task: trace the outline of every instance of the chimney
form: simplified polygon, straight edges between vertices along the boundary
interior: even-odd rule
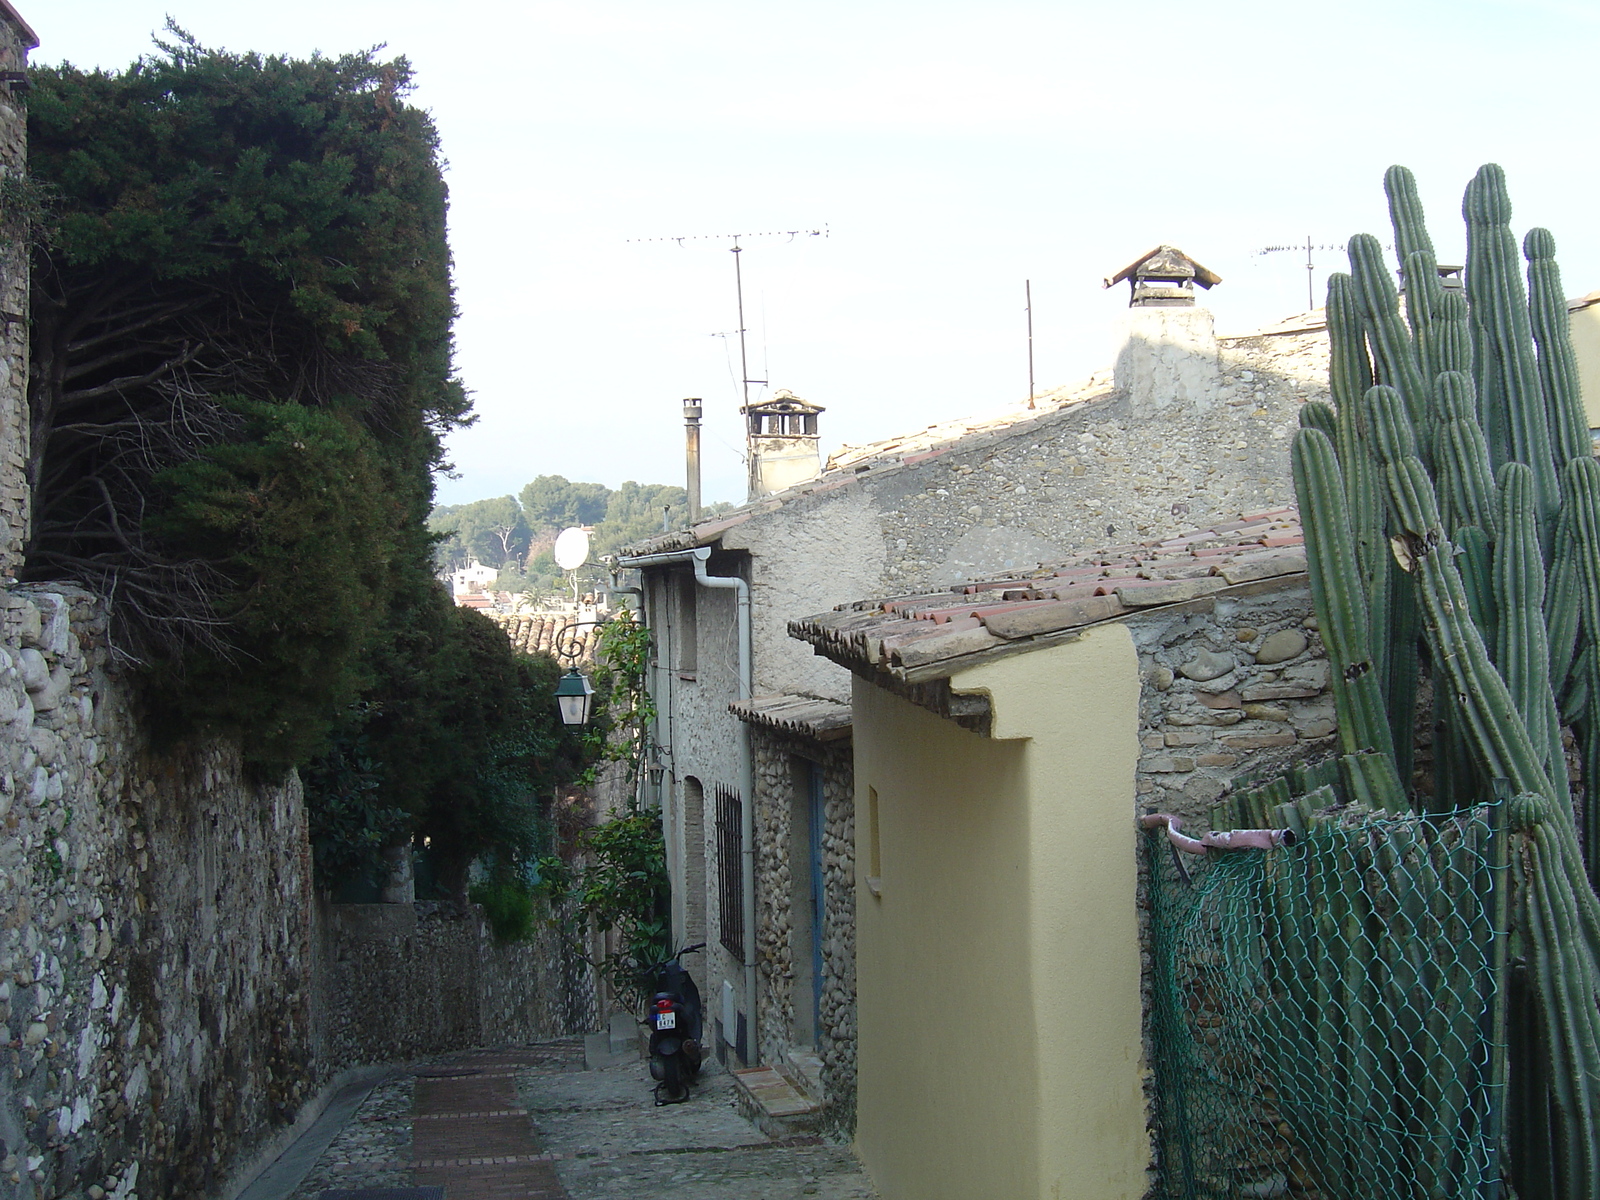
[[[691,526],[698,522],[701,505],[700,430],[702,411],[701,398],[684,398],[683,405],[685,428],[687,511],[687,523]]]
[[[1137,419],[1151,418],[1169,409],[1174,412],[1205,412],[1218,402],[1221,383],[1219,353],[1211,312],[1196,304],[1196,287],[1207,290],[1221,282],[1221,278],[1177,248],[1164,243],[1103,281],[1106,288],[1125,281],[1130,285],[1130,299],[1123,332],[1123,342],[1115,362],[1114,385],[1127,396],[1130,412]]]
[[[779,390],[768,400],[744,406],[741,410],[747,421],[747,446],[749,469],[748,498],[752,499],[789,488],[817,477],[821,472],[817,415],[825,409],[802,400],[786,390]]]

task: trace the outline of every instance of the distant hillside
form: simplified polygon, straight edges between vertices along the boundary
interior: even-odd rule
[[[429,516],[429,528],[442,536],[434,555],[440,573],[457,569],[474,561],[500,569],[497,590],[545,592],[555,590],[563,581],[550,551],[559,530],[572,526],[592,527],[590,567],[580,573],[580,579],[598,579],[604,574],[598,560],[631,542],[663,528],[663,520],[675,527],[686,522],[686,491],[682,486],[625,482],[615,491],[599,483],[570,481],[561,475],[541,475],[525,485],[518,497],[509,495],[435,508]],[[733,507],[725,502],[704,508],[710,515]]]

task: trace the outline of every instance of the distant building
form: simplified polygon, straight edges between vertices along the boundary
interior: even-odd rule
[[[469,595],[486,593],[489,585],[498,577],[498,569],[486,567],[474,559],[468,567],[450,573],[447,578],[458,604],[463,604],[463,598]],[[471,607],[485,607],[486,605],[476,604]]]

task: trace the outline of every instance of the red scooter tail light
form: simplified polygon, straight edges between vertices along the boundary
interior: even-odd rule
[[[672,1011],[673,1003],[671,999],[663,997],[655,1001],[655,1008],[657,1012],[668,1012]]]

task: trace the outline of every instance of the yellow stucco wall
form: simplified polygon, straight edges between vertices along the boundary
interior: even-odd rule
[[[858,1148],[884,1200],[1138,1200],[1145,1192],[1148,1155],[1141,1081],[1134,808],[1139,683],[1137,657],[1125,628],[1095,629],[1081,641],[975,668],[951,680],[958,690],[988,692],[995,713],[993,738],[979,737],[866,683],[856,683],[854,722],[857,794]],[[876,797],[881,896],[870,889],[873,790]]]
[[[1581,387],[1589,428],[1600,429],[1600,304],[1592,304],[1570,313],[1570,330],[1572,343],[1578,362]]]

